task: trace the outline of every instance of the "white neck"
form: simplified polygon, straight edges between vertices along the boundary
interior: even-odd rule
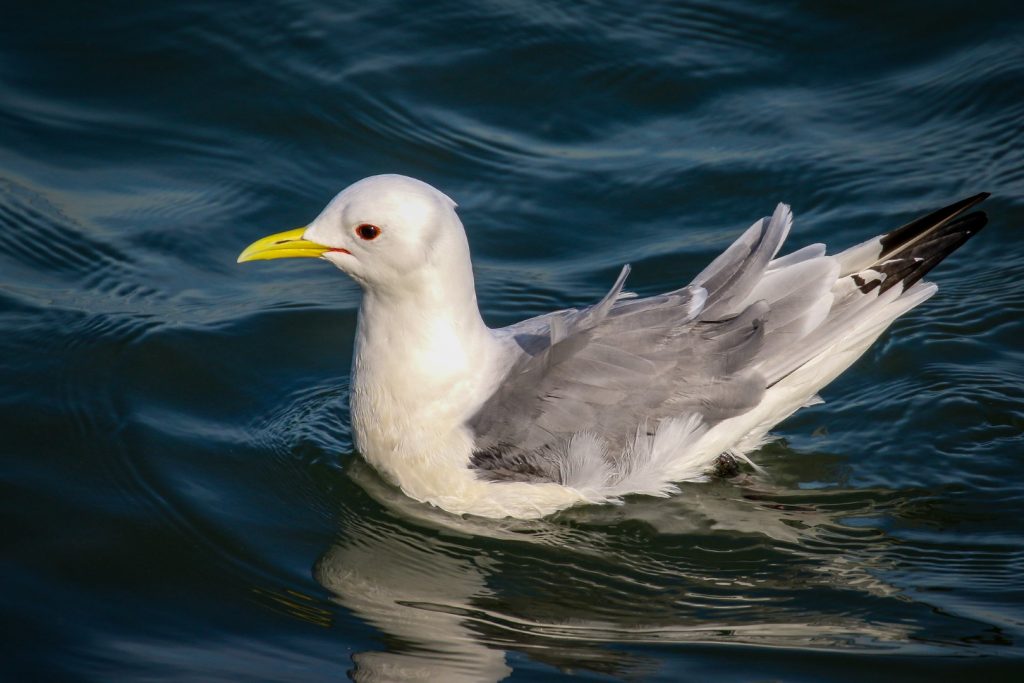
[[[425,450],[450,451],[456,442],[465,438],[461,426],[489,395],[501,374],[499,343],[479,315],[471,269],[466,258],[465,267],[452,263],[450,268],[427,268],[406,278],[400,290],[366,289],[360,309],[354,355],[351,403],[354,436],[361,452],[386,470],[390,468],[387,459],[402,457],[410,448],[422,454]]]

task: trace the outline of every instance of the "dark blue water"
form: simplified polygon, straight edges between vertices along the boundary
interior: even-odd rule
[[[1021,681],[1024,649],[1024,13],[1017,3],[716,2],[712,3],[412,2],[317,3],[293,0],[261,3],[7,2],[0,10],[0,485],[4,679],[97,681],[528,680],[948,680],[970,676]],[[688,486],[675,498],[578,509],[528,525],[454,518],[406,500],[374,475],[352,450],[346,398],[358,289],[327,264],[313,261],[234,265],[236,254],[256,237],[306,223],[343,185],[380,171],[408,174],[430,182],[458,200],[475,255],[480,299],[489,323],[497,325],[601,296],[624,261],[635,264],[631,287],[646,295],[685,283],[752,221],[787,200],[798,216],[790,244],[849,245],[959,197],[988,189],[990,227],[932,274],[940,293],[897,323],[862,360],[824,392],[825,401],[782,424],[779,441],[755,455],[764,472]]]

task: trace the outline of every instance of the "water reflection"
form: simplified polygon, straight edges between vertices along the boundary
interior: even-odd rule
[[[353,462],[348,474],[386,509],[372,518],[346,515],[336,543],[318,561],[314,574],[336,602],[387,635],[381,648],[354,655],[356,680],[500,680],[512,672],[505,655],[514,651],[559,668],[587,669],[617,676],[643,674],[655,663],[608,645],[615,643],[718,643],[859,650],[912,649],[912,636],[928,606],[913,602],[879,577],[888,564],[884,550],[893,541],[870,524],[846,523],[894,505],[894,495],[884,491],[804,492],[774,488],[757,479],[695,485],[673,499],[636,499],[625,505],[573,509],[551,520],[521,522],[456,517],[414,502],[388,486],[361,462]]]
[[[345,537],[322,556],[315,569],[316,579],[333,594],[338,602],[389,637],[389,646],[384,650],[354,654],[356,680],[419,680],[478,681],[499,680],[512,672],[505,662],[503,651],[489,647],[474,633],[469,618],[473,601],[489,593],[485,580],[489,573],[441,539],[418,536],[396,524],[388,526],[361,524],[358,519],[345,527]]]

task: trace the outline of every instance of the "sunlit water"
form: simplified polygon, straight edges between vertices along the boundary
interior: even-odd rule
[[[705,680],[1020,679],[1024,649],[1024,288],[1024,13],[1014,3],[791,3],[774,7],[737,2],[659,6],[630,3],[316,3],[10,3],[0,10],[0,325],[4,640],[3,677],[18,680],[500,680],[560,679]],[[358,289],[326,264],[315,262],[233,263],[240,249],[258,236],[305,223],[344,184],[377,172],[401,172],[429,181],[458,200],[476,258],[479,295],[488,322],[497,325],[600,297],[625,261],[635,265],[630,287],[646,295],[683,284],[749,224],[785,199],[798,215],[790,244],[851,244],[961,196],[988,189],[991,227],[933,274],[940,294],[904,318],[813,407],[786,422],[755,459],[764,471],[684,487],[679,496],[576,509],[530,524],[460,519],[412,502],[381,481],[353,452],[345,403]]]

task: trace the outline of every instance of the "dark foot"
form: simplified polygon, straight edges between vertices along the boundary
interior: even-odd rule
[[[740,463],[739,459],[727,453],[723,453],[716,458],[711,468],[711,474],[716,477],[723,478],[731,478],[737,476],[740,472]]]

